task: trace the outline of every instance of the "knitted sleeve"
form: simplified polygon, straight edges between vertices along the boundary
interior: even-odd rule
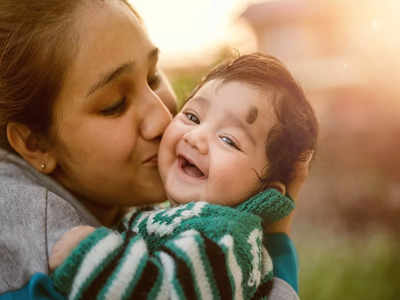
[[[250,299],[256,295],[257,290],[268,282],[272,276],[272,262],[262,243],[261,218],[254,214],[238,209],[198,202],[169,209],[136,213],[131,219],[129,229],[121,234],[105,228],[98,229],[83,241],[53,275],[54,284],[62,292],[69,295],[69,299],[128,299],[132,298],[167,299],[193,299],[197,298],[216,299]]]

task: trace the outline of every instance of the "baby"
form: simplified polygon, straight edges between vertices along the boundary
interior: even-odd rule
[[[74,299],[101,297],[108,299],[126,299],[133,297],[188,299],[196,298],[249,299],[261,294],[262,289],[272,276],[272,264],[268,254],[262,243],[262,223],[275,221],[287,215],[293,207],[292,201],[284,196],[296,163],[315,150],[318,128],[314,113],[303,92],[283,65],[275,58],[260,53],[242,56],[211,71],[194,91],[180,112],[172,121],[164,133],[159,151],[158,166],[172,208],[153,210],[138,209],[127,215],[118,233],[105,228],[95,229],[80,229],[67,233],[60,243],[56,245],[51,260],[52,268],[60,265],[52,275],[57,288]],[[71,255],[64,259],[73,247]],[[140,277],[148,280],[135,280]]]

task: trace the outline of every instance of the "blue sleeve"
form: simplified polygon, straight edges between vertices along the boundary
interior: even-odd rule
[[[30,279],[29,283],[22,288],[18,290],[12,292],[8,292],[0,295],[0,300],[25,300],[29,299],[38,300],[66,300],[67,298],[63,296],[56,291],[50,278],[46,275],[42,273],[36,273]]]
[[[274,272],[274,276],[279,278],[287,282],[298,293],[298,266],[297,253],[295,247],[293,243],[287,234],[283,233],[275,233],[273,234],[265,234],[265,245],[272,259]]]

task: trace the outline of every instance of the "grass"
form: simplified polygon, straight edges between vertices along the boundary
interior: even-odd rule
[[[388,237],[379,235],[368,238],[356,239],[348,238],[329,242],[326,237],[317,241],[300,241],[296,243],[298,247],[300,266],[300,299],[308,299],[329,300],[333,299],[350,300],[358,299],[367,300],[378,300],[400,299],[400,243]]]
[[[172,81],[172,85],[175,92],[177,96],[178,102],[178,107],[180,108],[183,106],[184,102],[187,98],[191,94],[193,90],[200,81],[202,74],[198,73],[193,73],[195,74],[189,74],[175,78]]]

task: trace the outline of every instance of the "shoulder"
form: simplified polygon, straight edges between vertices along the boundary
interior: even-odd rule
[[[0,153],[0,204],[2,209],[0,211],[0,220],[1,228],[9,232],[13,232],[22,229],[29,231],[32,225],[38,224],[43,225],[43,220],[45,207],[46,189],[34,181],[32,169],[19,158],[2,150]],[[5,234],[2,229],[1,236]],[[29,217],[29,222],[26,221]]]
[[[271,300],[298,300],[300,299],[295,291],[288,283],[281,279],[276,277],[274,277],[272,281],[272,287],[269,294],[268,295],[268,299]]]
[[[3,150],[0,150],[0,244],[0,293],[12,289],[21,287],[34,272],[47,272],[48,268],[47,263],[49,252],[57,239],[66,231],[75,226],[83,224],[97,225],[95,218],[88,213],[76,199],[55,182],[46,176],[36,171],[20,158]]]
[[[47,269],[46,248],[45,237],[46,232],[45,227],[45,190],[33,182],[20,166],[1,153],[0,154],[0,194],[0,245],[0,293],[19,288],[24,285],[35,271],[45,272]]]
[[[4,150],[0,149],[0,201],[2,208],[6,208],[7,214],[11,217],[17,216],[24,217],[22,216],[31,217],[36,216],[51,217],[55,214],[59,222],[66,218],[77,218],[87,222],[93,225],[98,225],[97,221],[83,206],[76,198],[59,184],[51,178],[37,171],[21,158]]]

